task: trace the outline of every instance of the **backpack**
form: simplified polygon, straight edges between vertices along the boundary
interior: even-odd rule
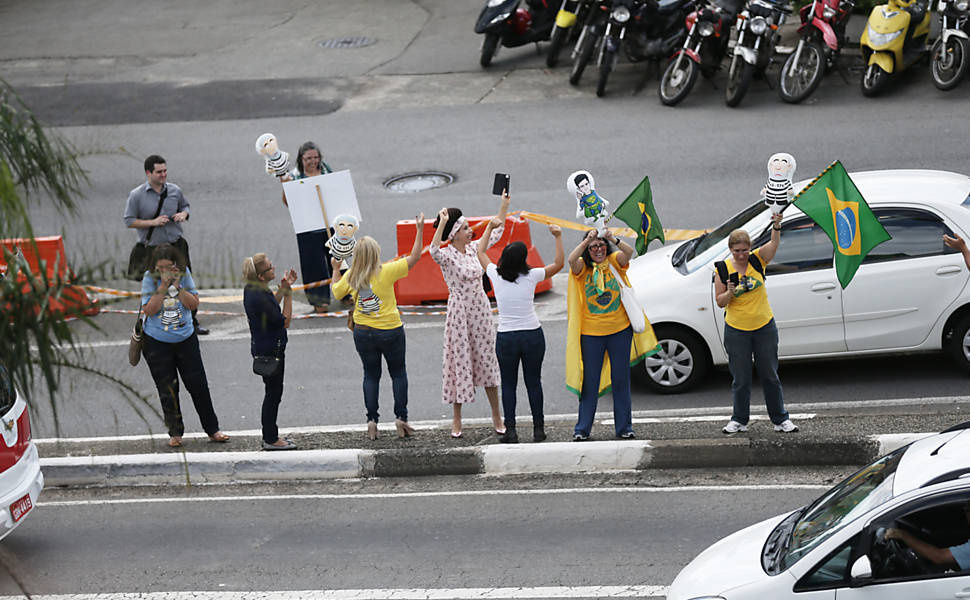
[[[728,270],[725,261],[716,261],[715,266],[717,276],[723,284],[727,285],[728,277]],[[749,257],[748,263],[765,279],[765,273],[764,268],[758,256],[752,253]]]

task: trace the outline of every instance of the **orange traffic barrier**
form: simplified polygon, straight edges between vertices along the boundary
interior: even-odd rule
[[[409,272],[408,277],[395,282],[395,293],[398,304],[420,304],[426,302],[442,301],[448,299],[448,290],[439,267],[431,258],[426,246],[419,261]],[[506,245],[517,240],[523,242],[528,250],[528,264],[534,268],[539,268],[545,265],[538,251],[532,243],[529,222],[517,215],[508,215],[506,219],[504,230],[500,239],[486,252],[492,261],[496,263]],[[397,252],[400,256],[409,254],[414,243],[415,235],[414,220],[397,221]],[[483,230],[492,216],[467,217],[470,227],[479,235]],[[433,219],[426,219],[424,225],[424,240],[429,243],[434,234]],[[536,285],[536,292],[543,292],[552,288],[551,280],[545,280]],[[472,243],[478,244],[477,238]]]
[[[33,271],[39,275],[43,271],[46,281],[70,281],[74,276],[67,264],[63,236],[37,237],[33,240],[22,238],[0,240],[0,244],[11,253],[19,252]],[[99,304],[97,299],[91,299],[81,286],[73,285],[65,285],[58,298],[50,298],[49,310],[60,314],[93,316],[99,313]],[[0,252],[0,273],[7,272],[7,264],[2,252]]]

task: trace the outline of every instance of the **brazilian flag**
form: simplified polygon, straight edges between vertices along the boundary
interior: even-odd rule
[[[638,255],[644,254],[650,241],[658,238],[662,243],[666,242],[662,226],[653,205],[651,189],[648,176],[642,180],[612,214],[627,224],[631,229],[637,233],[637,237],[635,245]]]
[[[839,161],[835,161],[793,199],[793,204],[819,225],[832,241],[834,247],[836,272],[842,288],[846,288],[866,255],[875,247],[892,238],[872,212],[865,200]]]

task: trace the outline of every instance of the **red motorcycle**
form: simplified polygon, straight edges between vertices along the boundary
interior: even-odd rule
[[[809,5],[803,6],[800,10],[801,24],[798,31],[801,37],[795,50],[788,58],[780,70],[778,90],[782,100],[789,103],[799,103],[814,92],[826,71],[833,67],[837,68],[844,79],[849,82],[847,70],[840,60],[840,50],[846,44],[845,27],[855,4],[855,0],[815,0]]]
[[[710,79],[719,68],[727,52],[731,29],[738,12],[734,0],[696,0],[692,10],[686,18],[687,35],[681,49],[676,52],[668,64],[662,76],[658,92],[662,103],[669,106],[674,106],[684,99],[690,92],[700,74]]]

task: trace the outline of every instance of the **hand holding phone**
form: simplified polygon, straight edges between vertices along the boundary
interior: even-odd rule
[[[500,196],[504,193],[509,193],[510,174],[496,173],[494,180],[492,194]]]

